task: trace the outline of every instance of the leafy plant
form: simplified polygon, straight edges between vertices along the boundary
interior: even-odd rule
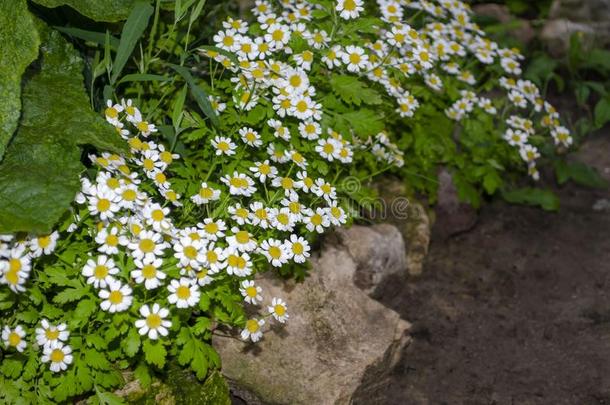
[[[203,381],[221,362],[210,343],[215,330],[237,328],[242,340],[260,341],[270,322],[286,323],[288,304],[279,297],[267,297],[255,280],[259,274],[273,268],[283,276],[305,277],[311,248],[320,233],[352,222],[372,195],[366,184],[379,174],[390,170],[404,178],[411,191],[436,198],[436,172],[441,165],[450,168],[460,197],[478,206],[482,194],[502,193],[507,199],[555,208],[553,196],[510,190],[511,179],[526,171],[537,179],[537,161],[571,145],[571,136],[533,82],[520,79],[520,54],[489,41],[472,21],[468,7],[460,2],[410,3],[315,0],[281,4],[258,1],[249,20],[236,19],[226,2],[207,4],[204,0],[119,3],[114,1],[80,2],[39,0],[41,5],[69,7],[96,21],[127,20],[122,24],[98,24],[94,32],[70,11],[56,30],[32,16],[41,44],[40,55],[23,76],[22,115],[0,167],[0,231],[0,264],[4,354],[0,368],[0,396],[7,402],[60,402],[91,394],[91,402],[110,403],[119,400],[111,391],[123,383],[122,370],[130,369],[145,386],[172,361],[189,368]],[[103,109],[106,124],[90,108]],[[36,7],[40,17],[49,17],[50,11]],[[31,16],[21,2],[21,17]]]

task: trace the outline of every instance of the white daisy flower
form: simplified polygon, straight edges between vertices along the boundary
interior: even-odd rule
[[[213,188],[209,186],[206,182],[202,182],[199,192],[195,195],[190,198],[195,204],[200,205],[209,203],[211,201],[217,201],[220,197],[221,191]]]
[[[204,250],[205,244],[200,240],[194,240],[189,237],[183,237],[174,243],[173,249],[175,253],[174,255],[179,261],[180,266],[185,267],[189,266],[196,270],[200,269],[206,260]]]
[[[52,253],[55,249],[59,235],[59,234],[56,230],[50,234],[38,236],[31,239],[29,244],[30,252],[30,256],[34,258],[38,257]]]
[[[198,304],[200,297],[199,286],[191,279],[183,277],[179,280],[172,280],[169,286],[167,287],[169,292],[171,293],[168,297],[168,302],[171,304],[175,304],[177,308],[185,308],[192,307]]]
[[[359,72],[364,69],[368,66],[368,61],[369,57],[365,54],[365,50],[360,47],[352,45],[348,45],[343,52],[341,56],[342,61],[346,66],[348,71],[354,73]]]
[[[225,250],[226,260],[226,270],[229,275],[235,274],[236,276],[243,277],[249,276],[252,272],[252,263],[250,260],[250,256],[246,253],[240,253],[240,251],[233,247],[230,247]]]
[[[154,259],[155,258],[162,255],[165,249],[168,245],[163,239],[161,234],[151,231],[142,231],[138,234],[136,239],[128,244],[128,248],[132,250],[132,254],[135,259],[150,258]]]
[[[255,166],[248,168],[253,173],[254,177],[258,178],[262,182],[264,183],[268,177],[269,178],[272,179],[277,176],[278,171],[274,166],[270,165],[269,160],[265,160],[264,162],[255,162]]]
[[[110,255],[118,254],[119,250],[119,246],[125,246],[128,244],[128,240],[126,236],[119,234],[119,227],[103,227],[98,233],[95,238],[95,242],[99,244],[98,251],[105,254]]]
[[[44,363],[50,362],[50,370],[53,372],[58,372],[66,370],[73,360],[72,351],[71,347],[68,345],[63,345],[63,342],[51,347],[44,347],[43,351],[43,355],[41,361]]]
[[[262,337],[262,332],[261,328],[265,323],[264,319],[249,319],[246,323],[246,327],[242,330],[241,335],[242,340],[246,340],[250,339],[253,343],[259,341]]]
[[[358,18],[360,14],[360,12],[364,11],[363,0],[338,0],[337,4],[335,9],[340,13],[339,16],[344,19],[348,20]]]
[[[88,259],[82,270],[82,275],[87,278],[87,283],[92,285],[96,288],[105,288],[110,282],[114,281],[113,275],[117,274],[119,270],[112,259],[104,255],[99,255],[95,261],[93,258]]]
[[[268,306],[268,311],[277,321],[284,324],[289,317],[287,313],[287,306],[285,302],[280,298],[274,297],[272,299],[271,306]]]
[[[230,156],[235,154],[235,150],[237,146],[231,139],[226,137],[216,136],[211,142],[213,146],[216,150],[216,156],[225,155]]]
[[[305,216],[303,221],[307,229],[311,232],[315,231],[319,233],[323,233],[325,228],[330,227],[330,221],[327,214],[323,208],[318,207],[315,212],[312,211],[309,215]]]
[[[209,240],[215,241],[219,238],[225,235],[224,231],[227,229],[226,224],[223,220],[215,220],[212,218],[205,218],[203,222],[197,225],[202,231],[205,238]]]
[[[27,345],[25,338],[26,334],[25,331],[21,325],[17,325],[13,330],[8,326],[4,326],[2,333],[2,339],[6,348],[13,348],[19,352],[23,352]]]
[[[280,267],[284,265],[289,260],[289,256],[285,249],[284,245],[281,241],[274,239],[269,239],[263,241],[260,246],[259,251],[266,257],[270,264],[276,267]]]
[[[102,310],[112,313],[126,311],[131,305],[133,299],[132,295],[132,289],[127,285],[122,285],[118,280],[113,280],[108,283],[107,289],[101,289],[99,292],[99,297],[103,300],[100,305]]]
[[[290,239],[285,240],[284,245],[289,259],[293,259],[297,263],[304,263],[310,255],[310,246],[307,240],[302,237],[295,234],[291,234]]]
[[[160,307],[160,305],[154,302],[152,308],[148,305],[144,305],[139,309],[140,315],[145,318],[135,321],[135,327],[138,328],[139,335],[148,335],[149,339],[156,340],[159,336],[167,336],[169,332],[168,329],[172,326],[172,322],[166,319],[169,315],[169,310],[165,308]]]
[[[221,270],[226,267],[226,261],[225,263],[226,255],[226,251],[221,247],[216,247],[214,242],[210,242],[205,250],[206,264],[209,268],[209,272],[212,274],[218,273]]]
[[[35,329],[36,337],[36,341],[39,346],[44,347],[54,347],[68,340],[70,334],[65,323],[62,323],[56,326],[50,324],[47,319],[43,318],[41,321],[41,327]]]
[[[161,258],[147,257],[143,259],[135,259],[134,262],[138,270],[131,271],[131,276],[135,281],[136,283],[140,284],[144,283],[146,289],[151,290],[157,288],[162,284],[162,280],[166,279],[166,274],[160,270],[159,270],[164,262]]]
[[[256,249],[257,245],[256,241],[249,232],[245,230],[241,230],[234,226],[231,230],[233,234],[226,237],[226,241],[230,246],[235,248],[242,252],[251,252]]]
[[[262,291],[261,287],[255,285],[254,281],[250,280],[245,280],[241,282],[240,292],[244,298],[244,301],[253,305],[257,305],[263,299],[261,295]]]

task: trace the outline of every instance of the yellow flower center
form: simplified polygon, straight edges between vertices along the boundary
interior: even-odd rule
[[[65,356],[64,352],[60,349],[54,349],[51,354],[50,357],[51,361],[54,363],[59,363],[63,361],[65,357]]]
[[[153,210],[151,214],[151,218],[155,221],[158,222],[162,221],[165,217],[165,215],[162,210],[158,209],[154,210]]]
[[[281,41],[284,37],[284,32],[280,29],[276,29],[272,34],[272,39],[275,41]]]
[[[191,260],[196,258],[198,254],[198,252],[196,248],[192,246],[189,245],[184,248],[184,253],[187,258],[191,259]]]
[[[248,287],[247,287],[245,291],[246,291],[247,296],[253,298],[257,296],[257,291],[256,287],[252,286]]]
[[[136,199],[137,195],[136,191],[132,189],[125,189],[127,190],[123,191],[122,196],[125,201],[133,201]]]
[[[232,46],[234,43],[234,38],[230,36],[225,36],[223,39],[223,44],[226,46]]]
[[[105,109],[105,115],[111,118],[116,118],[118,115],[118,111],[113,107],[109,107]]]
[[[349,11],[355,11],[357,6],[355,1],[353,0],[345,0],[344,5],[344,10]]]
[[[360,54],[354,52],[349,55],[349,60],[351,64],[359,64],[361,60],[361,58]]]
[[[156,246],[154,241],[151,239],[145,238],[147,239],[142,239],[139,243],[139,247],[141,251],[145,253],[149,253],[153,252]]]
[[[284,306],[279,304],[276,304],[274,307],[274,311],[278,316],[282,316],[284,315],[286,311]]]
[[[19,345],[21,341],[22,340],[20,335],[15,332],[11,332],[9,335],[8,339],[9,345],[15,347]]]
[[[256,333],[260,328],[258,321],[254,320],[251,319],[246,322],[246,329],[251,333]]]
[[[49,340],[54,341],[52,340],[57,340],[59,337],[60,332],[56,329],[46,329],[45,332],[45,337]]]
[[[108,199],[102,198],[103,199],[99,199],[96,205],[98,211],[101,212],[103,212],[108,211],[111,205],[110,201]]]
[[[149,128],[148,122],[144,121],[141,121],[136,125],[139,131],[144,132],[148,132]]]
[[[151,279],[155,278],[156,274],[156,270],[157,271],[155,266],[151,264],[146,264],[148,265],[144,265],[141,271],[142,272],[142,276],[146,279]]]
[[[268,251],[270,256],[274,259],[278,259],[281,257],[282,253],[281,249],[279,247],[275,246],[271,246]]]
[[[176,294],[179,299],[184,300],[188,299],[191,295],[191,291],[189,287],[187,286],[182,285],[176,289]]]
[[[118,291],[112,291],[109,296],[108,300],[113,304],[116,305],[122,303],[123,299],[123,295],[120,291],[116,290]]]
[[[217,262],[218,260],[218,255],[212,250],[208,250],[210,251],[207,251],[206,255],[208,263],[212,264]]]
[[[321,224],[323,220],[321,215],[319,214],[314,214],[311,218],[311,223],[317,226]]]
[[[293,253],[299,255],[303,253],[304,252],[304,248],[302,244],[300,242],[296,242],[292,244],[292,249]]]
[[[149,328],[152,329],[156,329],[160,327],[162,322],[162,318],[157,314],[151,313],[153,314],[148,315],[146,319],[146,323]]]
[[[11,258],[9,261],[9,272],[14,272],[15,274],[20,271],[22,267],[22,263],[20,259],[15,258]]]
[[[108,267],[104,265],[97,265],[95,268],[94,273],[94,277],[99,280],[103,279],[108,275],[109,271]]]
[[[281,181],[281,186],[285,189],[292,189],[294,186],[294,181],[291,179],[287,177],[284,177]]]
[[[210,199],[213,198],[214,193],[212,189],[210,188],[201,188],[199,192],[199,194],[202,198],[206,199]]]
[[[245,244],[249,242],[250,241],[250,237],[247,231],[240,231],[236,233],[235,237],[237,242],[241,244]]]
[[[106,241],[105,241],[108,246],[114,247],[118,245],[119,239],[116,235],[112,234],[110,234],[106,237]]]

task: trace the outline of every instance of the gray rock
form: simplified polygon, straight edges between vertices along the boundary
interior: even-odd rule
[[[430,241],[432,222],[427,210],[423,204],[408,194],[402,181],[391,178],[382,178],[374,185],[379,195],[382,211],[373,215],[373,220],[380,219],[396,226],[402,235],[406,251],[406,265],[407,273],[411,275],[418,275],[422,273],[424,260],[427,254]]]
[[[580,33],[584,48],[590,48],[594,46],[605,47],[610,46],[610,0],[554,0],[549,15],[549,19],[545,24],[540,35],[541,39],[545,43],[552,54],[558,56],[565,54],[569,47],[570,36],[575,33]]]
[[[379,224],[369,227],[356,225],[349,228],[341,228],[337,232],[341,242],[347,249],[357,267],[353,279],[353,283],[374,299],[379,297],[384,280],[388,280],[393,276],[401,276],[406,273],[407,263],[406,250],[402,234],[395,226],[388,224]]]
[[[453,182],[451,175],[447,169],[443,168],[439,173],[438,201],[435,210],[436,216],[433,231],[435,235],[442,239],[446,239],[451,236],[471,229],[476,223],[478,217],[477,212],[472,206],[459,200],[456,188]]]
[[[518,21],[519,23],[517,27],[509,30],[509,34],[511,35],[525,45],[529,44],[535,36],[535,32],[530,23],[530,22],[524,19],[516,19],[510,12],[507,6],[493,3],[487,3],[483,4],[477,4],[473,6],[473,10],[476,14],[493,18],[502,24],[506,24],[514,20]]]
[[[378,384],[397,361],[403,348],[410,340],[407,332],[411,325],[393,311],[376,302],[355,285],[354,280],[358,265],[344,246],[326,246],[323,252],[312,260],[313,270],[303,283],[282,280],[269,276],[258,281],[266,298],[278,296],[288,300],[290,318],[285,326],[272,331],[266,331],[263,339],[255,345],[244,343],[235,336],[214,335],[213,344],[222,358],[222,372],[229,379],[231,386],[247,392],[269,404],[349,404],[355,392],[364,390],[363,384]],[[363,380],[366,370],[379,369],[379,378],[375,381]]]

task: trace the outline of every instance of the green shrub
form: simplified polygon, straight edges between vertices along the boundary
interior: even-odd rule
[[[15,69],[32,61],[31,48],[41,43],[39,60],[26,71],[22,97],[12,83],[11,101],[21,100],[21,118],[7,148],[0,170],[0,223],[0,272],[4,354],[0,368],[0,396],[7,402],[54,402],[95,393],[99,403],[115,398],[107,392],[122,384],[121,370],[132,368],[145,386],[170,357],[205,379],[209,369],[219,367],[220,360],[209,342],[218,327],[238,327],[244,340],[258,341],[269,323],[288,320],[287,303],[280,297],[269,297],[256,284],[256,276],[271,268],[286,276],[304,277],[315,236],[352,221],[370,193],[365,186],[376,175],[388,170],[402,176],[412,191],[435,196],[437,168],[442,165],[451,168],[460,196],[476,205],[482,192],[492,194],[504,187],[509,174],[525,171],[537,179],[536,159],[570,145],[571,139],[552,106],[543,100],[535,84],[520,79],[519,51],[497,48],[470,20],[469,8],[459,1],[377,2],[316,0],[309,2],[283,2],[282,8],[257,0],[251,23],[223,15],[221,3],[204,10],[204,1],[177,1],[170,10],[166,2],[128,4],[100,9],[89,2],[79,3],[78,11],[91,18],[111,22],[129,15],[119,37],[65,26],[60,31],[94,44],[82,52],[88,65],[89,101],[83,87],[81,56],[62,35],[30,14],[21,0],[18,20],[29,23],[30,41]],[[200,42],[196,31],[206,32],[206,10],[211,21],[222,24],[207,45]],[[88,103],[98,104],[102,97],[106,125],[96,117]],[[78,157],[86,144],[85,165]],[[64,2],[38,1],[52,7]],[[148,38],[141,37],[152,20]]]

